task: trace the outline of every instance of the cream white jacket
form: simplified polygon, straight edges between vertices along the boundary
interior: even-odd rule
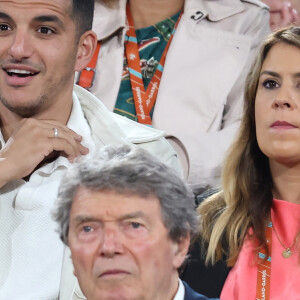
[[[98,145],[129,143],[135,144],[147,150],[151,153],[156,156],[162,161],[174,169],[180,174],[182,173],[177,154],[164,137],[165,133],[161,131],[139,124],[117,114],[110,112],[94,95],[82,88],[74,84],[74,90],[80,102],[84,114],[90,126],[93,140],[95,143],[96,149]]]
[[[210,186],[215,186],[219,184],[222,163],[226,151],[233,139],[238,127],[242,110],[244,82],[256,49],[265,35],[270,31],[268,23],[269,19],[268,7],[256,0],[185,0],[184,12],[168,52],[153,115],[153,127],[165,131],[168,139],[178,153],[188,181],[195,190],[200,190]],[[126,31],[126,17],[125,10],[126,0],[119,0],[117,8],[109,8],[100,2],[96,6],[93,28],[101,42],[101,48],[98,60],[96,77],[92,91],[110,110],[114,108],[121,80],[124,51],[124,38]]]

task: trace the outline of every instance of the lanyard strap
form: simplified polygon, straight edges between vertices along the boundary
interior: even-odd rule
[[[138,47],[136,35],[134,25],[133,19],[131,14],[129,4],[127,3],[126,11],[129,28],[126,34],[126,38],[125,49],[129,73],[131,85],[137,117],[137,121],[140,123],[152,126],[152,121],[150,115],[150,113],[155,103],[157,96],[159,86],[167,53],[174,35],[176,29],[182,16],[182,11],[175,25],[172,33],[166,46],[164,50],[158,66],[155,73],[152,78],[148,86],[146,91],[145,91],[140,64],[140,60]]]
[[[84,88],[89,89],[93,86],[94,81],[96,72],[96,66],[100,49],[101,46],[100,41],[98,41],[97,46],[92,58],[87,67],[80,72],[79,77],[77,84]]]
[[[257,280],[256,299],[257,300],[269,300],[270,298],[270,289],[271,269],[271,256],[266,259],[266,254],[267,256],[265,249],[262,249],[258,254]],[[268,222],[266,229],[266,236],[269,252],[270,255],[271,255],[272,246],[272,222]]]

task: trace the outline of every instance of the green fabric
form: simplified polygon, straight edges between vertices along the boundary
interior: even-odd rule
[[[171,17],[152,26],[136,30],[136,35],[139,47],[139,52],[144,85],[146,90],[148,86],[161,58],[163,52],[171,35],[175,25],[179,17],[180,13],[180,12]],[[133,97],[129,75],[127,68],[128,68],[127,63],[126,54],[124,54],[122,79],[114,111],[114,112],[136,121],[136,114]],[[154,64],[153,72],[148,73],[149,78],[145,78],[147,74],[145,74],[146,70],[146,63],[150,61],[151,57]],[[153,108],[150,115],[152,119]]]

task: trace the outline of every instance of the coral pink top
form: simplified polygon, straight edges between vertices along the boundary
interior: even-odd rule
[[[273,230],[272,233],[272,253],[271,272],[270,299],[275,300],[291,299],[296,300],[300,300],[300,278],[299,243],[290,250],[294,253],[288,258],[283,258],[282,253],[284,249],[280,243]],[[253,252],[254,246],[254,242],[249,240],[245,240],[237,261],[235,265],[230,272],[223,288],[220,299],[225,300],[255,300],[256,296],[257,266],[255,262],[255,255]],[[300,229],[300,204],[296,204],[281,200],[273,199],[271,213],[272,221],[278,235],[284,245],[288,247],[292,245],[296,236]]]

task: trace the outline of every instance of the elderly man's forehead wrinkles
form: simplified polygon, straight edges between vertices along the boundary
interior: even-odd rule
[[[70,17],[72,13],[72,10],[73,0],[50,0],[46,1],[34,0],[0,0],[0,10],[4,9],[3,8],[3,4],[10,4],[19,7],[23,9],[30,9],[34,8],[47,9],[51,10],[63,16],[67,16]]]

